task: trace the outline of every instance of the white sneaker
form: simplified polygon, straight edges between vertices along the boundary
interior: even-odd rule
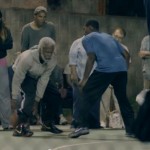
[[[64,125],[68,124],[68,122],[64,116],[62,115],[60,115],[60,119],[59,123],[60,125]]]

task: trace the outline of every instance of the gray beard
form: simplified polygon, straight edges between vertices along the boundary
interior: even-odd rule
[[[44,55],[42,54],[44,53],[41,53],[41,57],[44,62],[44,63],[48,63],[49,60],[45,59]]]

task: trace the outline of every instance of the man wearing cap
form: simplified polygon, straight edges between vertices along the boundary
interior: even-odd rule
[[[54,41],[56,40],[56,36],[55,27],[53,23],[52,22],[48,22],[46,21],[47,13],[47,9],[41,5],[34,10],[34,20],[31,22],[23,26],[21,34],[21,50],[22,52],[30,48],[35,45],[37,45],[42,37],[51,37]]]

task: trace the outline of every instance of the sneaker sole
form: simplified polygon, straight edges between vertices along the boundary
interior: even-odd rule
[[[74,135],[69,135],[69,138],[77,138],[83,135],[86,135],[90,133],[88,132],[83,132],[82,134]]]
[[[27,135],[17,133],[13,133],[13,136],[20,137],[30,137],[35,133],[25,134]]]

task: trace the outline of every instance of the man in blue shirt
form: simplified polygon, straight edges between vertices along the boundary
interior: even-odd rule
[[[93,105],[95,104],[96,100],[101,98],[102,95],[110,84],[114,87],[114,92],[117,98],[120,108],[123,119],[125,125],[126,135],[131,136],[132,134],[131,127],[134,120],[134,113],[130,104],[127,98],[126,92],[127,78],[127,71],[129,59],[130,58],[128,54],[123,48],[111,35],[104,33],[99,33],[99,32],[95,30],[95,32],[93,29],[93,32],[84,37],[84,38],[82,42],[88,56],[85,70],[83,79],[80,83],[81,91],[82,89],[83,99],[80,104],[81,106],[80,114],[82,114],[79,119],[78,121],[80,122],[80,127],[78,128],[69,135],[69,137],[74,138],[76,138],[82,135],[89,134],[89,130],[87,126],[88,122],[89,108]],[[95,60],[97,62],[97,66],[89,78],[90,73],[94,63]]]

